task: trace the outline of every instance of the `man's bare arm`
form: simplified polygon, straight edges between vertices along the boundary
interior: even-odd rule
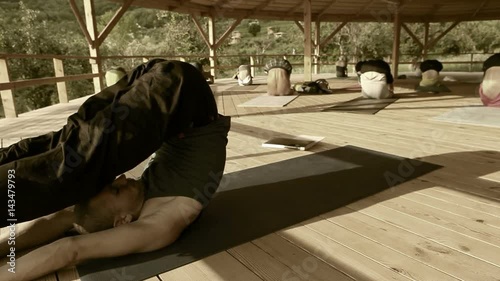
[[[11,235],[9,228],[5,228],[5,234],[3,231],[0,237],[0,256],[5,256],[10,252],[10,248],[14,247],[17,252],[52,242],[59,238],[61,238],[66,231],[72,228],[72,224],[74,221],[73,213],[69,208],[55,213],[32,221],[17,224],[12,229],[16,231],[15,240],[9,243],[9,238]]]
[[[63,268],[89,259],[122,256],[128,254],[153,251],[164,247],[174,242],[187,225],[184,211],[186,210],[174,203],[169,203],[161,211],[132,223],[103,231],[79,236],[64,238],[33,251],[16,261],[16,273],[8,272],[8,266],[0,267],[0,280],[10,281],[32,280]]]

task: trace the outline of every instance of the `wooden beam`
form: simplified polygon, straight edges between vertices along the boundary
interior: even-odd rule
[[[128,9],[134,0],[126,0],[118,10],[117,10],[112,18],[98,36],[96,40],[96,46],[100,46],[121,18],[123,15]]]
[[[246,14],[245,18],[248,18],[258,13],[262,10],[264,9],[272,3],[275,2],[272,0],[270,1],[266,1],[262,4],[253,9],[249,12]]]
[[[0,82],[0,91],[6,91],[29,87],[56,83],[60,82],[73,81],[91,79],[102,75],[98,73],[96,74],[89,74],[71,75],[67,75],[63,77],[50,77],[40,78],[25,80],[21,80],[9,82]],[[1,59],[0,62],[1,64]]]
[[[320,46],[322,48],[336,35],[347,23],[348,22],[343,22],[339,24],[334,31],[324,39],[321,41]]]
[[[97,28],[94,4],[93,0],[84,0],[84,9],[86,21],[86,27],[89,34],[94,43],[93,45],[89,46],[90,56],[96,59],[90,59],[90,63],[92,68],[92,73],[97,74],[102,73],[102,65],[101,61],[100,56],[99,46],[95,44],[97,37]],[[99,75],[93,79],[94,85],[94,89],[95,93],[99,92],[103,89],[104,85],[103,81],[102,76]]]
[[[336,2],[338,0],[334,0],[332,1],[325,6],[317,16],[317,20],[320,20],[327,12]]]
[[[304,0],[304,81],[312,81],[312,75],[311,71],[312,63],[312,46],[311,42],[312,40],[311,36],[312,8],[312,0]]]
[[[287,14],[291,14],[297,12],[295,11],[304,5],[303,0],[299,0],[298,3],[288,10],[286,12]]]
[[[399,9],[396,9],[394,17],[394,34],[393,49],[392,54],[393,52],[392,63],[392,71],[395,79],[398,75],[399,58],[400,46],[400,39],[401,27],[400,14],[398,10]]]
[[[422,54],[422,59],[427,59],[428,47],[427,48],[429,41],[429,30],[430,26],[429,22],[425,22],[424,25],[424,40]]]
[[[85,37],[89,46],[94,46],[94,41],[91,37],[86,27],[86,24],[81,15],[79,11],[78,7],[75,2],[75,0],[70,0],[70,5],[72,10],[75,17],[76,18],[81,30]]]
[[[356,13],[355,17],[359,17],[361,13],[362,13],[368,9],[369,7],[375,0],[371,0],[370,2],[365,5]]]
[[[489,0],[484,0],[484,2],[483,0],[477,9],[476,9],[472,15],[472,18],[476,17],[476,16],[485,5]]]
[[[63,80],[63,82],[57,82],[57,89],[58,93],[59,103],[68,103],[68,98],[67,93],[66,84]],[[53,61],[55,73],[56,78],[57,77],[64,77],[64,70],[63,61],[59,59],[54,58]]]
[[[409,28],[405,23],[402,23],[402,27],[407,33],[422,50],[424,47],[423,43],[419,40],[419,39]]]
[[[214,3],[210,9],[210,15],[214,17],[224,17],[225,9],[222,8],[222,6],[226,4],[230,0],[219,0],[215,4]]]
[[[200,23],[197,18],[194,14],[191,14],[191,17],[202,38],[209,48],[213,47],[212,46],[209,41],[208,36],[204,30],[203,29]]]
[[[294,21],[295,23],[301,31],[304,35],[305,34],[304,29],[304,28],[300,23],[299,21]],[[311,42],[312,46],[316,46],[315,42],[311,39]]]
[[[210,58],[209,56],[210,64],[210,72],[211,74],[215,79],[217,67],[217,54],[215,46],[216,40],[216,35],[215,18],[213,17],[209,17],[208,20],[208,39],[210,46]]]
[[[314,74],[318,74],[320,71],[320,64],[319,66],[320,58],[320,53],[321,49],[320,47],[321,27],[321,23],[319,20],[315,21],[315,27],[314,46],[314,67],[313,65],[314,70]]]
[[[298,21],[294,21],[295,23],[301,31],[304,35],[304,28],[300,22]]]
[[[461,22],[462,21],[455,21],[445,30],[438,36],[429,42],[428,43],[426,47],[428,48],[426,49],[431,49],[435,44],[447,34]]]
[[[237,18],[233,23],[226,31],[217,41],[214,46],[214,48],[219,48],[222,43],[231,33],[241,22],[244,19],[242,18]]]

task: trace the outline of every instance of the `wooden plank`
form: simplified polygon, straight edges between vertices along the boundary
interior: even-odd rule
[[[374,204],[364,200],[351,204],[346,207],[354,211],[360,211],[347,216],[337,216],[329,220],[358,233],[369,237],[375,241],[412,257],[452,276],[474,280],[495,280],[500,274],[500,267],[497,266],[498,250],[485,243],[420,220],[408,215]],[[475,253],[480,253],[487,260],[471,255],[467,249]],[[459,274],[456,270],[457,265],[464,269]]]
[[[74,267],[70,267],[63,269],[59,270],[56,274],[57,278],[58,281],[80,281],[79,275],[78,274],[78,270],[77,272],[76,267],[72,266]]]
[[[389,208],[418,218],[426,221],[471,237],[500,248],[500,230],[489,226],[470,218],[466,218],[445,212],[442,211],[438,208],[429,208],[429,206],[424,204],[420,204],[409,197],[405,196],[382,202],[382,205]],[[381,195],[375,197],[380,199],[385,197]]]
[[[324,215],[331,221],[320,220],[316,222],[308,224],[306,227],[362,255],[371,260],[405,276],[413,280],[456,280],[458,279],[439,270],[435,269],[434,264],[423,263],[415,259],[413,254],[407,255],[408,249],[414,249],[416,241],[413,239],[404,239],[404,236],[400,238],[397,232],[391,232],[387,230],[390,225],[381,224],[376,227],[369,224],[365,224],[358,221],[355,213],[350,210],[345,208],[341,208],[334,212]],[[426,249],[422,249],[422,253],[429,257],[429,262],[438,263],[441,257]],[[392,240],[393,243],[380,243],[377,238],[384,235],[376,230],[383,231],[387,238]],[[355,225],[343,224],[344,220],[348,220]],[[404,248],[399,251],[398,248]]]
[[[413,280],[401,273],[346,246],[341,243],[323,235],[306,227],[294,227],[284,231],[280,231],[278,234],[292,243],[326,262],[332,266],[342,271],[351,276],[356,280]]]
[[[295,280],[292,278],[302,278],[294,271],[289,271],[291,269],[252,243],[247,243],[233,248],[227,251],[230,254],[246,267],[256,274],[261,280]]]
[[[289,278],[288,276],[293,271],[304,279],[321,281],[326,280],[342,280],[351,281],[355,279],[330,264],[326,263],[322,260],[306,251],[305,251],[279,236],[275,234],[271,234],[253,241],[255,245],[291,269],[285,271],[282,275],[282,279]]]
[[[500,206],[497,201],[492,201],[494,200],[483,198],[485,197],[471,196],[470,194],[456,191],[451,189],[438,186],[431,189],[422,190],[420,193],[437,198],[440,198],[452,202],[461,206],[466,206],[478,210],[489,213],[493,215],[500,214]]]
[[[500,230],[500,216],[497,215],[500,213],[492,214],[464,206],[458,205],[452,202],[448,202],[448,201],[417,193],[413,193],[402,196],[403,198],[417,202],[426,206],[430,208],[436,208],[444,212],[458,216],[463,219],[470,220],[476,222],[480,222],[485,225]],[[490,230],[494,233],[494,229]],[[498,204],[500,207],[500,202]]]
[[[223,92],[224,111],[224,115],[228,116],[239,117],[236,105],[234,103],[233,99],[231,95],[225,95]]]
[[[220,253],[201,260],[167,272],[160,274],[159,277],[162,280],[203,281],[205,280],[210,281],[224,280],[247,281],[257,281],[262,279],[259,278],[247,268],[240,263],[232,256],[225,252]]]

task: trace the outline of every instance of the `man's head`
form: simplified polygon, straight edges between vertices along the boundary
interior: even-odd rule
[[[74,210],[76,219],[75,228],[80,234],[99,231],[128,223],[138,218],[143,206],[144,198],[144,188],[141,182],[133,179],[127,179],[123,174],[112,183],[106,186],[99,194],[92,198],[76,205]]]

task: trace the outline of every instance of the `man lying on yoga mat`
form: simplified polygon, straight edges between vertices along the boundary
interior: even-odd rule
[[[0,253],[10,258],[21,250],[45,244],[61,237],[64,232],[74,227],[78,232],[91,234],[63,238],[35,250],[9,264],[0,268],[0,280],[31,280],[64,267],[92,258],[109,257],[156,250],[174,242],[185,228],[195,219],[217,189],[224,169],[226,148],[230,119],[219,115],[212,92],[199,71],[186,63],[154,60],[135,69],[127,82],[125,78],[115,85],[88,99],[75,114],[68,118],[68,123],[62,130],[47,135],[25,140],[0,151],[0,164],[1,180],[7,182],[8,174],[15,175],[16,209],[2,211],[2,215],[20,213],[17,223],[41,216],[48,215],[33,222],[22,231],[22,225],[17,226],[14,245],[9,232],[3,233],[0,242]],[[116,176],[134,167],[156,150],[140,180],[126,179],[123,175],[112,181]],[[2,226],[14,223],[3,216]],[[77,204],[73,212],[65,207]],[[2,192],[7,193],[7,187],[1,186]],[[69,162],[71,170],[63,170]],[[114,115],[118,111],[127,115]]]
[[[393,81],[394,81],[389,64],[382,60],[369,60],[367,61],[362,61],[357,63],[355,67],[359,77],[359,82],[361,86],[362,90],[362,94],[365,98],[382,99],[389,98],[393,96]]]
[[[491,56],[483,63],[483,67],[484,75],[482,83],[480,85],[479,92],[481,100],[485,106],[500,107],[500,52]]]

